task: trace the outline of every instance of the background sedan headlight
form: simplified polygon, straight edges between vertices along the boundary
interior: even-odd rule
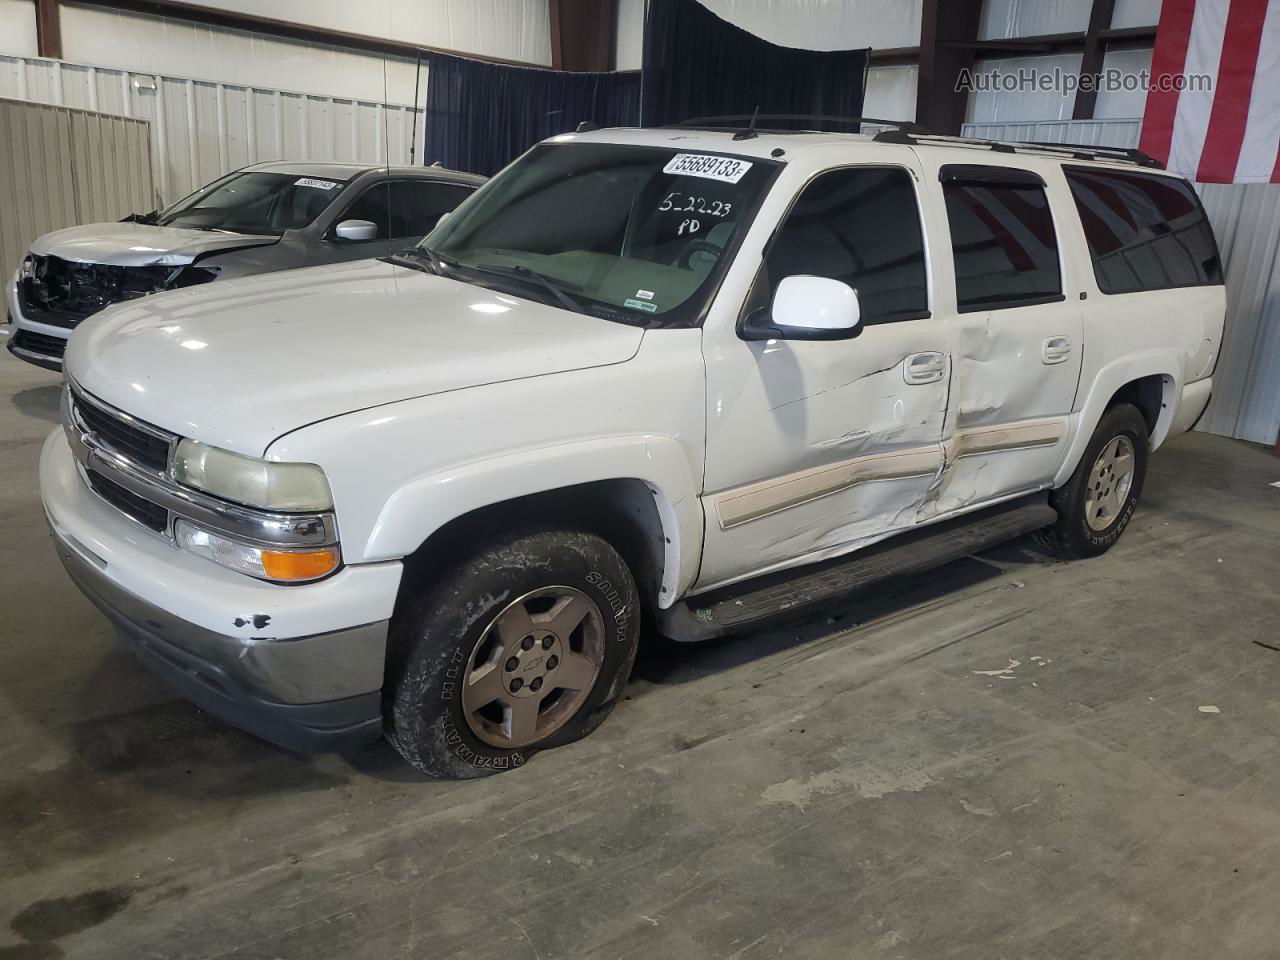
[[[258,508],[288,512],[331,509],[332,495],[323,471],[318,465],[301,463],[282,463],[247,457],[186,438],[178,444],[174,462],[174,479],[183,484],[238,503]]]

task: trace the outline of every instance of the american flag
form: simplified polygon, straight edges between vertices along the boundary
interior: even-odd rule
[[[1212,183],[1253,183],[1280,182],[1280,0],[1164,0],[1159,20],[1140,145],[1145,152],[1166,163],[1167,167],[1196,181]]]

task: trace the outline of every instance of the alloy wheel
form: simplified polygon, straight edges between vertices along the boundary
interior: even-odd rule
[[[514,749],[530,746],[557,731],[577,713],[594,685],[605,656],[604,620],[598,605],[580,590],[567,586],[552,586],[535,590],[511,602],[493,618],[481,636],[468,661],[462,689],[462,705],[470,730],[480,739],[495,747]]]
[[[1128,498],[1135,474],[1136,464],[1134,447],[1128,436],[1121,435],[1113,438],[1101,451],[1090,473],[1085,498],[1085,514],[1087,523],[1092,530],[1099,533],[1108,529],[1118,518]]]

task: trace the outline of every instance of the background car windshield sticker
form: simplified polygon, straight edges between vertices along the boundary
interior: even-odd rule
[[[312,178],[307,178],[303,177],[295,181],[296,186],[316,188],[327,191],[333,189],[339,185],[336,182]]]

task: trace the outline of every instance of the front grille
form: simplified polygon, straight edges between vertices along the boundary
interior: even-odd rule
[[[12,342],[15,348],[53,358],[61,359],[64,354],[67,340],[23,330],[14,333]]]
[[[141,465],[158,472],[167,470],[170,443],[166,440],[153,435],[93,404],[76,398],[75,408],[82,423],[99,441]]]
[[[132,519],[155,532],[165,534],[168,523],[168,514],[164,508],[137,495],[94,471],[88,470],[87,475],[90,486],[100,497]]]

